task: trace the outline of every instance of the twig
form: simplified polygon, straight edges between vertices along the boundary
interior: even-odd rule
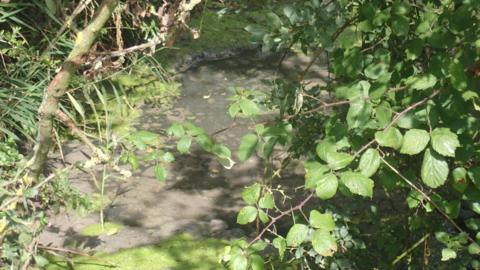
[[[310,195],[308,196],[296,206],[280,213],[278,216],[274,217],[266,227],[252,240],[250,241],[249,245],[251,245],[257,241],[261,239],[261,238],[269,229],[272,226],[279,220],[286,215],[288,215],[293,212],[302,209],[303,207],[307,202],[313,198],[314,193],[310,193]]]
[[[117,266],[109,261],[102,259],[84,252],[73,250],[62,248],[45,246],[40,244],[37,247],[44,250],[47,250],[60,252],[67,253],[84,257],[92,258],[91,259],[103,262],[107,264],[109,264],[105,266],[113,267]]]
[[[410,111],[419,106],[423,104],[431,99],[440,93],[440,90],[435,90],[432,94],[425,98],[411,105],[401,112],[396,115],[393,119],[392,122],[383,130],[386,130],[396,123],[401,117]]]
[[[422,243],[427,240],[430,235],[428,232],[426,235],[425,235],[413,245],[401,254],[395,258],[395,260],[391,263],[392,265],[393,266],[399,262],[401,260],[407,255],[411,252]]]
[[[429,196],[419,188],[412,182],[404,176],[394,167],[389,163],[381,156],[380,157],[381,159],[387,167],[400,177],[403,180],[411,187],[420,194],[426,200],[447,220],[460,232],[465,234],[468,239],[473,243],[475,243],[475,240],[467,233],[447,214],[432,200],[430,196]]]
[[[67,28],[71,27],[71,25],[76,17],[81,13],[92,0],[82,0],[67,19],[62,26],[55,37],[49,44],[46,49],[42,52],[41,57],[42,58],[46,55],[57,42],[58,40]]]

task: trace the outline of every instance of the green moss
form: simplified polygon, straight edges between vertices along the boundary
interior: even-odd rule
[[[261,14],[256,11],[243,12],[236,14],[226,14],[219,16],[216,12],[206,9],[205,11],[195,15],[189,23],[190,28],[200,30],[200,37],[194,40],[190,32],[186,32],[182,34],[175,44],[174,48],[161,50],[156,57],[163,63],[171,64],[176,60],[188,55],[194,55],[206,51],[219,51],[227,49],[242,47],[249,45],[251,36],[244,28],[248,25],[254,23]]]
[[[74,257],[73,262],[74,270],[100,270],[107,269],[130,270],[201,270],[224,269],[218,262],[218,257],[225,245],[223,241],[215,239],[205,239],[195,240],[190,235],[182,234],[163,241],[157,245],[146,246],[135,248],[127,249],[114,253],[103,253],[94,255],[96,259],[81,257]],[[49,270],[60,270],[69,269],[66,262],[57,258],[53,258],[50,265],[45,268]]]
[[[102,224],[93,224],[88,226],[81,231],[81,234],[87,236],[111,235],[116,233],[124,227],[120,224],[105,222],[102,227]]]

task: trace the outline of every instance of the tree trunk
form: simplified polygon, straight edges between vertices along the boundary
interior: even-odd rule
[[[36,180],[42,172],[46,161],[48,153],[51,147],[53,126],[53,122],[58,106],[59,99],[64,95],[69,86],[70,80],[79,67],[84,61],[84,56],[88,53],[96,38],[98,33],[105,25],[118,3],[118,0],[104,0],[100,6],[92,19],[86,27],[77,35],[74,47],[68,57],[65,61],[61,69],[52,80],[45,91],[43,99],[38,112],[39,115],[37,141],[34,150],[34,155],[30,161],[29,168],[33,180]]]

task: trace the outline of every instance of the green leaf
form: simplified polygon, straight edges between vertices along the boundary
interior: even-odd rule
[[[406,48],[405,52],[408,60],[414,60],[418,58],[422,53],[424,48],[424,41],[420,39],[417,38],[410,41],[406,44]]]
[[[192,139],[192,138],[188,136],[183,136],[177,143],[177,149],[180,153],[184,154],[189,152],[189,149],[191,145]]]
[[[344,168],[350,164],[353,160],[355,158],[351,155],[347,153],[335,152],[331,152],[327,154],[327,162],[329,166],[332,170],[338,170]]]
[[[456,252],[454,250],[447,248],[443,248],[441,252],[442,257],[441,260],[443,261],[447,261],[453,259],[455,259],[457,256]]]
[[[409,21],[407,17],[403,16],[399,16],[395,15],[396,16],[392,16],[391,24],[390,25],[393,33],[397,35],[398,36],[404,36],[408,35],[409,29]]]
[[[251,262],[251,266],[252,270],[264,270],[264,261],[262,257],[258,255],[254,254],[253,256],[252,254],[250,258]]]
[[[317,154],[322,160],[327,161],[327,154],[332,152],[336,152],[336,147],[334,143],[328,140],[323,140],[319,142],[316,147],[316,152]]]
[[[383,128],[385,127],[391,122],[392,118],[392,110],[390,104],[387,102],[382,102],[382,103],[378,105],[375,109],[375,117],[378,122],[379,126],[379,127]]]
[[[388,71],[388,67],[385,63],[379,62],[381,63],[373,63],[368,66],[367,67],[364,72],[366,77],[373,80],[376,80],[385,75]]]
[[[456,61],[455,61],[454,62],[450,64],[449,69],[450,80],[452,84],[457,90],[462,91],[466,90],[468,87],[468,82],[467,73],[465,72],[465,68],[460,62]]]
[[[327,231],[319,229],[315,231],[312,237],[312,245],[314,250],[319,254],[323,256],[332,256],[337,250],[337,244],[335,238]]]
[[[463,193],[468,186],[467,177],[467,171],[465,168],[461,167],[457,167],[452,171],[453,183],[453,185],[452,183],[454,189],[461,193]]]
[[[258,215],[261,222],[265,224],[266,223],[269,221],[269,217],[263,210],[259,209],[258,211]]]
[[[456,134],[452,132],[447,128],[435,128],[432,132],[431,136],[432,142],[432,146],[435,151],[442,155],[451,157],[455,157],[455,149],[460,146],[458,138]]]
[[[233,256],[230,262],[230,269],[233,270],[247,270],[248,266],[248,259],[241,253],[240,253],[235,256]]]
[[[472,167],[471,169],[470,167],[467,173],[467,174],[469,178],[472,182],[477,188],[478,189],[480,189],[480,167]]]
[[[430,136],[428,132],[424,130],[415,129],[411,129],[406,132],[403,138],[403,142],[400,151],[403,154],[414,155],[418,154],[424,150],[428,143],[430,139]]]
[[[441,156],[432,150],[428,148],[425,152],[423,161],[421,169],[421,177],[424,183],[431,188],[435,188],[440,186],[444,184],[447,179],[449,171],[447,162],[444,157]]]
[[[420,75],[412,76],[406,79],[406,80],[405,84],[413,89],[419,90],[423,90],[428,89],[434,86],[437,82],[437,78],[432,74],[422,74],[424,75]]]
[[[216,144],[213,146],[212,153],[214,154],[218,157],[222,159],[230,159],[231,155],[230,149],[224,145],[222,144]]]
[[[316,183],[316,194],[320,199],[325,200],[329,199],[335,196],[336,193],[338,188],[338,180],[335,174],[331,173],[321,176]]]
[[[375,149],[371,148],[368,148],[362,155],[359,162],[359,167],[360,173],[367,177],[370,177],[375,174],[379,167],[381,163],[381,160],[379,152]]]
[[[34,259],[37,267],[45,267],[50,263],[49,260],[44,257],[40,255],[34,255]]]
[[[349,130],[350,129],[361,128],[365,128],[364,127],[370,119],[371,112],[372,108],[371,104],[367,102],[364,100],[356,100],[358,101],[351,102],[350,105],[346,118]]]
[[[173,123],[167,130],[167,134],[170,136],[174,136],[178,138],[183,137],[185,133],[185,131],[182,125],[181,125],[177,123]]]
[[[275,204],[274,199],[272,194],[268,192],[269,193],[265,193],[259,201],[259,206],[262,208],[270,209],[274,208]]]
[[[242,110],[243,114],[250,117],[258,115],[258,114],[260,111],[260,110],[256,103],[251,100],[247,99],[241,99],[239,102],[240,109]]]
[[[81,115],[82,119],[85,119],[85,111],[82,105],[68,92],[67,91],[67,95],[70,100],[70,101],[74,107],[77,112]]]
[[[158,164],[154,167],[154,173],[155,177],[158,181],[163,182],[166,180],[167,172],[165,168]]]
[[[237,218],[237,223],[242,225],[247,224],[252,222],[256,219],[257,215],[257,210],[255,207],[251,206],[245,206],[247,207],[243,207],[239,212]]]
[[[408,15],[408,14],[410,10],[410,6],[408,2],[409,1],[397,0],[392,5],[391,13],[395,15]]]
[[[475,255],[479,255],[480,253],[480,245],[476,243],[472,243],[468,246],[468,250],[469,254]]]
[[[241,138],[239,147],[238,148],[238,156],[241,161],[244,161],[251,157],[251,155],[255,152],[257,144],[258,144],[258,137],[254,134],[247,134]]]
[[[238,102],[234,102],[236,103],[232,103],[229,107],[228,110],[229,114],[232,118],[236,116],[240,111],[240,106]]]
[[[328,167],[318,162],[306,161],[304,164],[305,172],[306,170],[305,179],[306,179],[305,184],[305,188],[309,189],[316,188],[317,184],[324,175],[329,169]]]
[[[399,149],[402,144],[403,137],[400,131],[396,128],[391,127],[384,131],[377,131],[375,134],[375,138],[379,145],[386,147],[390,147],[394,149]]]
[[[346,186],[351,193],[359,195],[365,197],[370,197],[370,199],[373,195],[373,192],[374,182],[369,178],[360,173],[349,172],[345,172],[341,174],[341,179],[342,183]]]
[[[242,197],[246,204],[251,205],[256,204],[260,196],[261,190],[261,186],[257,183],[256,183],[252,185],[244,189],[244,190],[242,193]]]
[[[297,247],[305,241],[308,235],[308,226],[307,226],[303,224],[294,224],[290,229],[287,235],[286,239],[287,245],[293,247]]]
[[[166,162],[170,163],[176,160],[175,159],[175,158],[172,153],[168,152],[163,153],[160,157],[160,160]]]
[[[318,211],[313,209],[310,213],[309,221],[311,226],[315,228],[320,229],[327,231],[333,231],[335,228],[335,223],[332,214],[328,213],[322,214]]]
[[[129,153],[128,156],[128,160],[133,170],[137,170],[139,168],[137,156],[136,157],[135,153]]]
[[[277,249],[279,254],[280,260],[283,260],[287,246],[286,240],[282,237],[276,237],[272,242],[273,246]]]

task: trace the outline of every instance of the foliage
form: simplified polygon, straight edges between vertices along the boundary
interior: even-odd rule
[[[288,249],[289,262],[300,264],[309,269],[314,264],[326,269],[415,268],[478,269],[478,248],[480,242],[477,220],[480,213],[476,207],[480,192],[478,183],[479,155],[478,87],[479,35],[479,4],[474,1],[318,1],[312,0],[283,5],[282,11],[266,13],[267,26],[252,25],[246,28],[266,51],[297,47],[315,60],[323,53],[332,76],[324,79],[325,86],[306,86],[303,79],[308,70],[300,71],[301,77],[295,88],[285,82],[277,85],[268,104],[270,110],[280,109],[281,115],[275,124],[256,124],[256,134],[249,134],[242,138],[237,156],[244,161],[257,152],[272,169],[272,152],[287,151],[289,156],[280,161],[267,178],[245,189],[245,207],[239,211],[237,222],[241,224],[260,222],[260,234],[250,242],[235,242],[224,258],[231,270],[264,269],[257,256],[270,244],[277,249],[281,258]],[[335,212],[345,212],[351,226],[375,233],[374,238],[366,238],[352,231],[354,237],[362,238],[368,249],[338,248],[340,239],[326,228],[333,228],[318,219],[330,214],[321,212],[332,207]],[[296,159],[305,164],[304,192],[284,190],[274,190],[275,178]],[[399,217],[378,212],[386,198],[401,207]],[[259,203],[266,195],[277,203],[301,194],[307,194],[304,201],[294,200],[271,208]],[[277,223],[287,215],[292,215],[294,222],[286,231],[277,229]],[[333,102],[319,101],[322,90],[328,92]],[[367,218],[362,206],[370,205],[374,216]],[[253,115],[258,115],[258,104],[245,109]],[[301,209],[305,207],[314,208],[308,218]],[[237,100],[229,110],[239,112]],[[349,205],[343,210],[337,205],[341,201]],[[362,198],[374,198],[370,203],[363,203]],[[311,259],[312,253],[322,259]],[[312,200],[313,195],[321,200]],[[324,224],[316,229],[317,223]]]
[[[1,262],[8,262],[12,268],[21,268],[33,253],[33,247],[32,243],[36,243],[38,235],[47,224],[46,210],[52,210],[54,213],[60,206],[64,206],[70,209],[75,209],[80,212],[86,212],[90,206],[89,202],[85,196],[70,186],[68,179],[68,175],[65,171],[61,171],[54,177],[57,181],[51,182],[45,181],[38,185],[31,186],[26,178],[16,182],[15,179],[25,164],[23,156],[18,153],[14,144],[11,142],[7,143],[0,143],[0,183],[1,187],[0,192],[1,209],[0,214],[0,238],[2,243],[1,247],[2,251],[0,259]],[[33,257],[36,263],[41,266],[46,260],[41,256],[37,254]]]

